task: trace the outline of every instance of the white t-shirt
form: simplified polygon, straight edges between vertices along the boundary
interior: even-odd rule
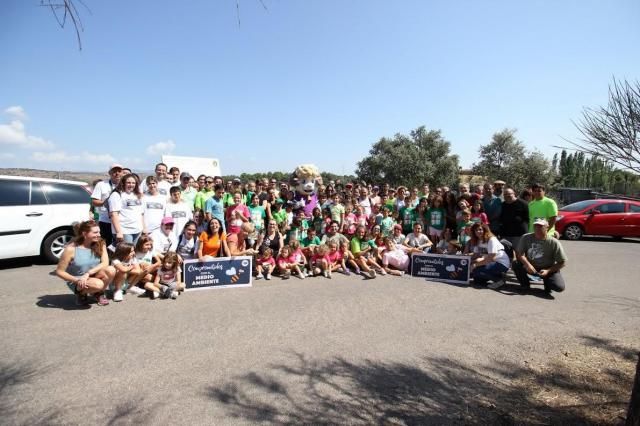
[[[164,216],[167,217],[172,217],[174,221],[173,233],[177,238],[182,232],[184,227],[188,221],[192,219],[193,214],[188,204],[182,201],[175,203],[168,201],[165,207]]]
[[[106,200],[116,186],[112,184],[110,180],[103,180],[95,185],[95,186],[90,198],[102,201]],[[109,212],[107,208],[107,204],[97,208],[99,213],[99,221],[106,223],[111,223]]]
[[[160,229],[156,229],[150,236],[153,241],[153,254],[160,254],[164,255],[168,251],[175,251],[177,247],[178,241],[175,235],[171,231],[168,236]]]
[[[165,196],[165,198],[169,198],[170,194],[170,189],[173,185],[166,180],[163,180],[158,182],[157,188],[159,193]],[[146,194],[148,189],[147,187],[146,180],[145,181],[144,179],[140,185],[140,189],[143,194]]]
[[[182,234],[182,239],[179,235],[178,240],[178,245],[176,250],[179,255],[184,259],[193,259],[197,258],[198,244],[199,242],[198,237],[195,236],[189,240]]]
[[[371,204],[371,200],[368,196],[363,199],[362,198],[358,198],[358,203],[363,209],[363,211],[366,216],[370,216],[372,212]]]
[[[499,263],[503,265],[508,268],[510,267],[510,260],[504,249],[504,247],[499,241],[496,237],[491,237],[487,243],[481,242],[474,248],[474,252],[478,252],[478,254],[488,253],[489,254],[496,254],[494,261]]]
[[[416,235],[416,234],[412,232],[412,233],[408,234],[406,239],[409,246],[416,248],[423,245],[428,244],[429,240],[428,236],[425,234]]]
[[[141,200],[133,193],[125,193],[113,192],[109,199],[109,212],[119,212],[119,220],[123,235],[124,234],[134,234],[142,232],[143,218],[143,209]],[[115,235],[116,231],[112,224],[112,231]]]
[[[147,232],[150,233],[160,228],[161,221],[164,216],[167,199],[163,194],[151,195],[147,194],[142,197],[142,201],[144,214],[144,220],[147,228]]]

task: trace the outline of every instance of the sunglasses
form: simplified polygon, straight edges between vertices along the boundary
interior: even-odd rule
[[[212,184],[215,182],[213,181],[206,181],[207,184]]]

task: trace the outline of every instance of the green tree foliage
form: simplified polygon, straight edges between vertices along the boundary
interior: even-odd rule
[[[553,181],[553,169],[547,158],[538,151],[527,151],[523,143],[515,137],[516,129],[505,129],[494,134],[490,143],[479,148],[480,161],[473,165],[473,173],[477,175],[486,176],[489,181],[500,179],[516,189],[520,189],[537,182],[549,184]]]
[[[450,143],[443,138],[440,131],[428,130],[423,126],[411,131],[409,135],[396,134],[392,139],[383,137],[373,145],[369,152],[369,156],[358,162],[356,173],[358,179],[374,184],[387,183],[393,186],[403,185],[412,186],[420,186],[426,182],[432,185],[452,185],[457,182],[459,169],[458,156],[450,154]]]
[[[565,150],[562,150],[558,164],[556,182],[559,186],[577,188],[587,188],[603,192],[610,192],[629,195],[634,194],[639,186],[638,179],[638,175],[628,171],[616,169],[614,164],[607,159],[600,156],[590,156],[582,152],[569,153]]]

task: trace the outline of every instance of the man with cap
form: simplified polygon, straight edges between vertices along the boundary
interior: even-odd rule
[[[536,218],[533,223],[534,232],[523,235],[516,250],[517,261],[513,263],[512,267],[521,286],[528,289],[532,281],[542,281],[544,285],[544,292],[550,297],[551,291],[562,292],[565,288],[565,282],[559,270],[565,266],[567,259],[566,255],[559,241],[548,234],[549,223],[543,218]]]
[[[98,208],[99,214],[99,225],[102,238],[105,240],[107,246],[111,245],[113,241],[111,227],[111,221],[109,216],[108,205],[106,201],[109,197],[111,193],[117,186],[122,176],[123,166],[114,162],[109,169],[108,173],[110,177],[96,184],[92,193],[91,196],[93,206]]]
[[[493,182],[494,195],[504,201],[503,191],[506,184],[506,182],[502,180],[497,180]]]
[[[168,251],[175,251],[178,244],[178,240],[176,235],[174,232],[174,219],[169,216],[162,218],[160,228],[159,228],[152,232],[150,236],[153,242],[153,255],[162,259]]]
[[[186,203],[191,209],[193,211],[195,207],[195,199],[198,192],[194,187],[190,184],[192,177],[188,172],[182,172],[179,178],[179,182],[178,186],[181,192],[181,197],[182,201]]]

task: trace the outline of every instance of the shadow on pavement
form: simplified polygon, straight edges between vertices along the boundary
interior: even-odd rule
[[[0,259],[0,270],[20,268],[25,267],[29,267],[35,265],[51,265],[54,269],[55,267],[52,263],[47,262],[38,256],[31,256],[33,257],[28,257],[9,259]]]
[[[526,364],[496,363],[483,369],[474,369],[454,360],[443,358],[428,358],[418,365],[368,360],[356,363],[340,357],[323,360],[315,360],[295,352],[290,361],[271,366],[263,373],[251,372],[226,383],[209,386],[204,392],[215,403],[223,406],[232,418],[253,423],[262,422],[290,424],[476,424],[588,424],[619,423],[628,403],[632,379],[626,372],[602,371],[603,381],[588,374],[584,377],[560,363],[554,363],[551,368],[532,368]],[[618,350],[607,342],[600,342],[609,350]]]
[[[75,295],[71,294],[58,294],[56,295],[47,295],[39,296],[36,305],[42,308],[56,308],[66,310],[84,310],[89,309],[92,305],[87,305],[79,306],[75,304]]]

